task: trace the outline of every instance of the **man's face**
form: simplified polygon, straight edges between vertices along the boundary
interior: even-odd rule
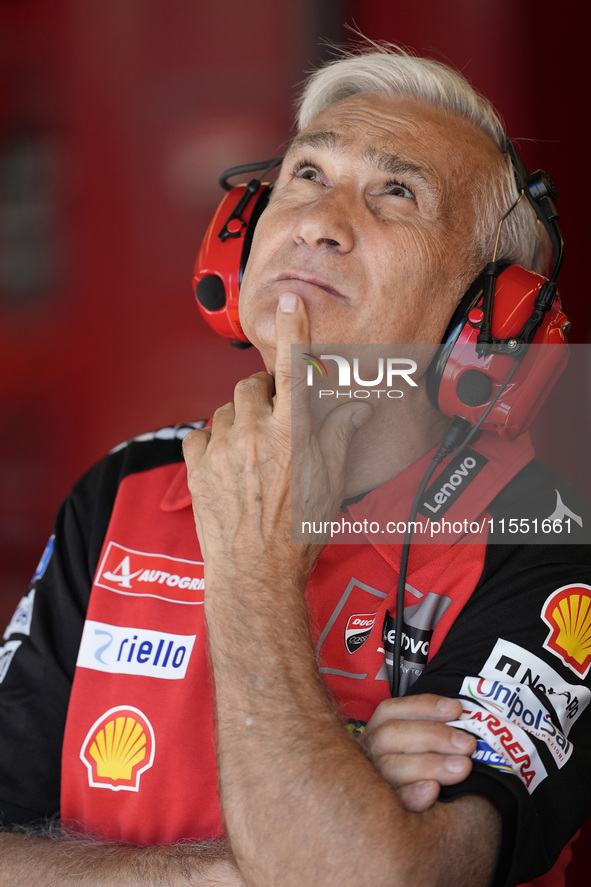
[[[361,95],[339,101],[318,115],[294,141],[286,154],[270,203],[258,222],[240,292],[240,316],[246,335],[261,352],[269,370],[274,366],[276,304],[281,292],[296,292],[304,299],[310,320],[312,343],[438,343],[465,288],[480,269],[471,240],[477,218],[474,203],[474,182],[502,163],[500,152],[487,136],[465,119],[414,99]]]

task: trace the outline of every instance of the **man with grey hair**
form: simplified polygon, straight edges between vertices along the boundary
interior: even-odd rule
[[[408,501],[449,422],[429,401],[423,374],[416,385],[421,418],[418,428],[404,402],[393,413],[354,400],[313,419],[299,395],[305,383],[292,366],[291,345],[439,343],[464,292],[493,254],[499,222],[518,197],[505,134],[492,107],[448,67],[388,49],[339,59],[312,76],[301,104],[300,130],[286,153],[268,206],[257,223],[240,293],[241,325],[268,368],[236,385],[234,401],[218,410],[207,427],[169,429],[119,448],[77,485],[56,522],[55,536],[7,633],[0,692],[1,882],[23,885],[182,884],[209,885],[463,885],[516,884],[550,870],[589,809],[572,795],[589,773],[587,671],[566,665],[540,617],[558,591],[591,588],[589,559],[584,547],[469,544],[464,540],[413,549],[407,575],[405,614],[421,612],[420,628],[405,637],[416,653],[407,695],[392,699],[386,666],[389,634],[395,635],[395,587],[401,569],[401,546],[292,544],[291,511],[331,516],[373,495]],[[485,432],[473,445],[478,514],[495,515],[496,502],[518,500],[535,472],[528,440],[508,441],[499,462]],[[498,255],[531,268],[545,266],[548,246],[526,201],[520,203],[503,226]],[[538,495],[557,489],[578,513],[587,506],[553,473]],[[34,835],[31,826],[60,815],[64,826]],[[179,465],[182,436],[187,472]]]

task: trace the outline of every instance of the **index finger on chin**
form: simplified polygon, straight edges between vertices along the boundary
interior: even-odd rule
[[[307,400],[307,390],[305,390],[306,362],[293,360],[292,345],[308,345],[310,340],[308,318],[304,302],[299,295],[289,292],[284,292],[279,299],[276,316],[276,349],[275,382],[276,397],[275,410],[278,417],[290,418],[292,411],[292,389],[302,387],[302,397]]]

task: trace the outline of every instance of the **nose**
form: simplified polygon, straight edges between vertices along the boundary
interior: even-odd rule
[[[296,244],[306,244],[313,248],[327,248],[339,253],[347,253],[353,249],[355,242],[355,234],[352,216],[354,198],[338,186],[333,186],[325,190],[323,194],[314,201],[304,206],[300,211],[299,217],[293,229],[293,237]]]

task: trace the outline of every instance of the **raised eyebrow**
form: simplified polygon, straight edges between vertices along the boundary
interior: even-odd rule
[[[401,157],[394,153],[381,151],[377,152],[372,149],[367,149],[364,153],[364,159],[379,170],[389,175],[401,175],[408,174],[423,181],[426,185],[433,186],[433,182],[427,171],[421,166]]]
[[[286,156],[299,150],[307,148],[312,149],[322,149],[330,151],[334,151],[338,149],[343,141],[343,137],[333,131],[327,131],[305,132],[295,137],[287,149]]]
[[[385,151],[377,151],[372,148],[367,148],[362,157],[378,170],[389,175],[399,175],[408,174],[423,181],[427,185],[434,186],[431,178],[426,170],[421,166],[403,158],[393,152]],[[334,152],[344,147],[347,140],[342,134],[329,130],[324,131],[304,132],[294,138],[286,152],[286,157],[302,149],[322,149]]]

